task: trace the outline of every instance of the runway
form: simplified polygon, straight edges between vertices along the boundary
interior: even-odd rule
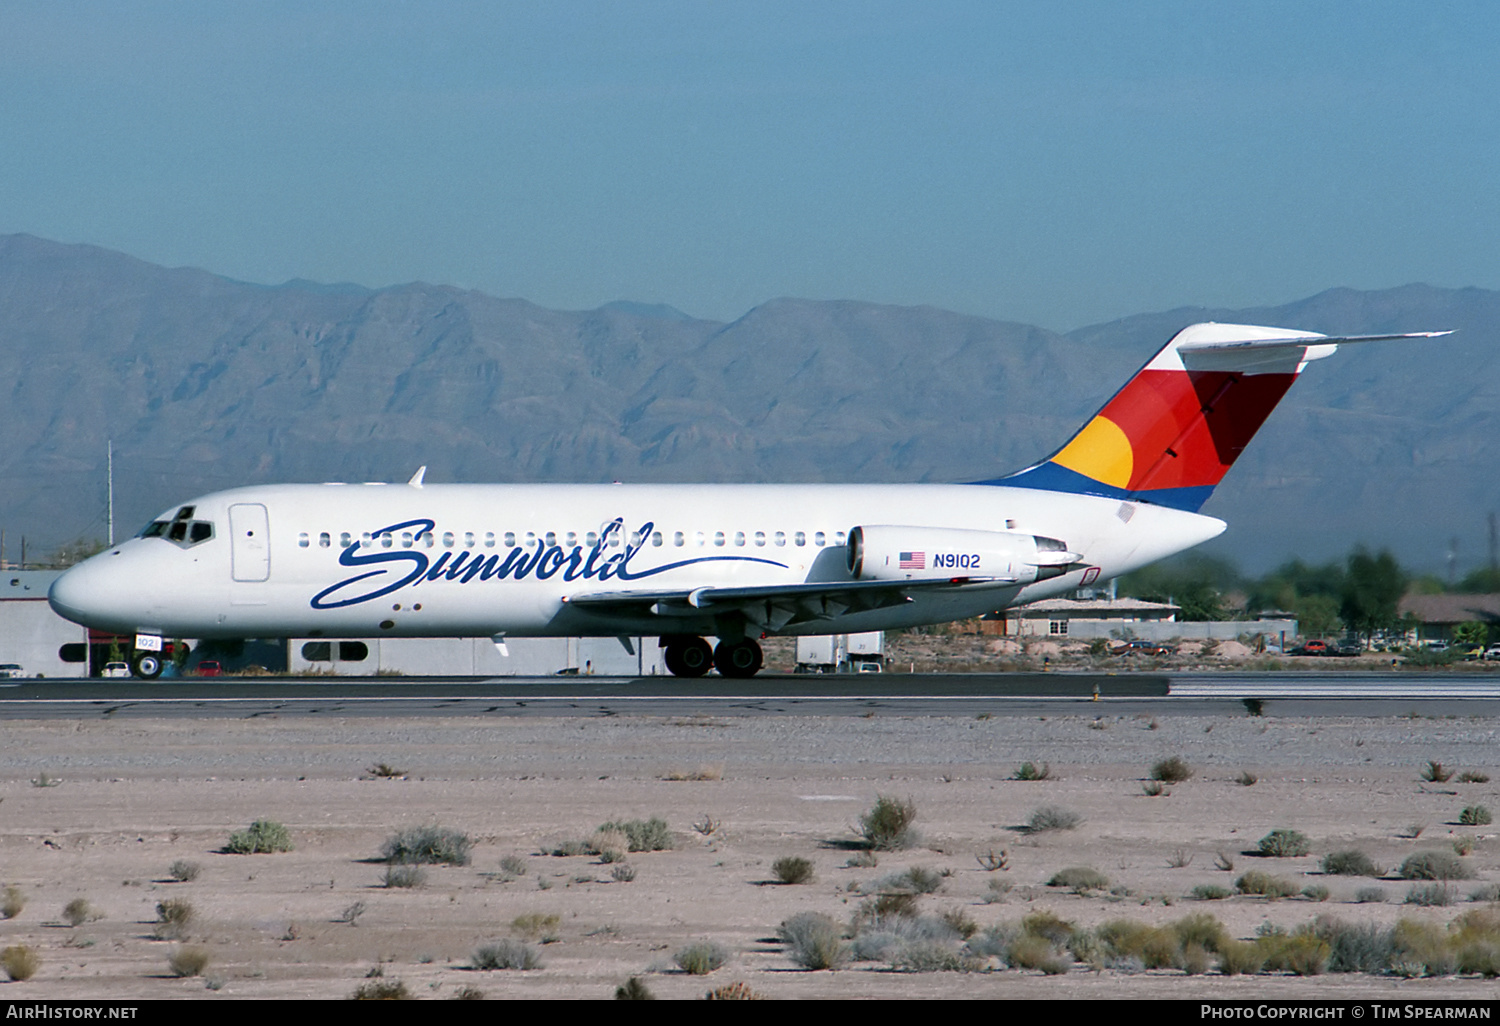
[[[139,680],[24,680],[0,685],[0,719],[34,719],[152,716],[180,717],[341,716],[685,716],[706,715],[951,716],[1088,714],[1090,710],[1159,715],[1351,715],[1500,716],[1500,674],[1340,673],[1107,674],[1058,672],[1019,674],[917,674],[810,676],[763,675],[749,680],[609,677],[471,678],[255,678]]]

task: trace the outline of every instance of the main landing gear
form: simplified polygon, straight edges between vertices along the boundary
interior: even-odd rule
[[[754,676],[763,666],[763,653],[757,642],[751,639],[721,640],[712,650],[704,638],[693,636],[673,636],[662,639],[667,667],[674,676],[701,677],[711,668],[716,668],[721,676],[731,678],[748,678]]]

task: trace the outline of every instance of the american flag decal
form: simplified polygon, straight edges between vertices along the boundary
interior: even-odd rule
[[[925,552],[917,551],[913,552],[899,552],[899,569],[906,570],[920,570],[925,569]]]

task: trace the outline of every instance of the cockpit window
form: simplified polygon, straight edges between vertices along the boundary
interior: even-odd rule
[[[183,548],[189,548],[211,539],[214,535],[214,525],[209,521],[190,519],[195,507],[187,506],[180,509],[172,521],[158,520],[147,525],[139,534],[139,538],[163,538]]]

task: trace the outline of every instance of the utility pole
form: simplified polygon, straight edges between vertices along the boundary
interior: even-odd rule
[[[107,521],[108,545],[112,548],[114,544],[114,513],[113,490],[113,460],[112,439],[107,442]]]

